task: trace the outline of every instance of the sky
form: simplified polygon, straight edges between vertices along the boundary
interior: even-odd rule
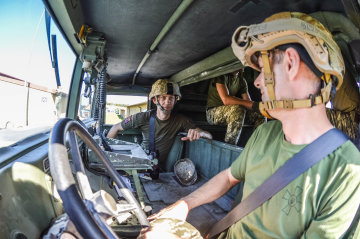
[[[0,28],[1,32],[0,43],[0,72],[22,80],[28,82],[51,89],[57,89],[55,73],[52,67],[46,31],[45,16],[45,9],[42,0],[0,0]],[[10,121],[10,127],[23,127],[26,123],[28,119],[28,126],[35,124],[47,124],[54,121],[52,117],[55,105],[50,102],[44,104],[45,96],[31,94],[27,99],[27,88],[3,82],[0,81],[0,129],[6,127]],[[60,90],[68,94],[72,74],[76,58],[70,47],[64,39],[52,20],[50,34],[55,34],[57,39],[57,50],[58,62],[61,86]],[[111,103],[120,103],[134,104],[142,102],[146,102],[146,98],[138,97],[127,97],[115,96],[108,99]],[[26,116],[26,108],[29,108],[29,114],[28,118]]]
[[[47,38],[46,30],[44,6],[42,0],[0,0],[0,28],[1,32],[0,43],[0,72],[22,80],[28,82],[53,90],[57,88],[54,69],[52,67]],[[55,123],[57,119],[56,110],[53,97],[47,93],[37,90],[29,90],[28,92],[26,87],[0,81],[0,130],[3,128],[22,128],[26,126],[30,127],[49,125]],[[59,32],[55,24],[52,21],[51,28],[51,34],[57,35],[58,62],[61,86],[59,90],[68,94],[74,64],[76,59],[74,54]],[[62,111],[57,113],[59,115],[63,115]]]
[[[20,79],[26,81],[53,89],[56,89],[56,83],[54,70],[51,65],[51,60],[47,41],[45,21],[44,7],[41,0],[0,0],[0,27],[1,31],[0,46],[0,72]],[[61,84],[64,91],[68,92],[69,85],[75,60],[75,56],[57,29],[52,21],[51,28],[51,34],[57,34],[58,52],[58,57],[60,77]]]
[[[51,60],[48,46],[45,23],[44,6],[41,0],[0,0],[0,28],[2,32],[0,40],[0,72],[20,79],[26,81],[52,89],[56,89],[56,83],[54,70],[51,65]],[[75,61],[75,56],[54,23],[52,21],[51,28],[51,34],[56,34],[57,38],[58,50],[57,49],[58,56],[60,79],[63,91],[68,92],[70,82]],[[146,101],[143,97],[119,97],[108,98],[115,102],[130,102],[134,104]]]

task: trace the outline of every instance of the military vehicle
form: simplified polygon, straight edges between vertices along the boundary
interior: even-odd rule
[[[110,0],[43,0],[47,13],[63,35],[76,57],[71,82],[65,119],[60,119],[50,131],[32,135],[14,144],[0,149],[0,238],[78,238],[136,238],[142,227],[148,225],[147,216],[156,212],[196,189],[219,172],[229,167],[242,151],[253,130],[253,126],[245,123],[236,146],[224,142],[225,126],[209,125],[206,120],[206,102],[209,79],[244,68],[233,52],[230,46],[232,34],[238,26],[259,23],[274,13],[284,11],[304,12],[317,18],[330,28],[337,41],[341,43],[346,63],[354,79],[351,89],[359,94],[360,52],[360,6],[357,0],[270,0],[176,0],[142,0],[138,1]],[[153,163],[139,145],[142,139],[140,131],[130,130],[120,132],[115,140],[106,138],[106,133],[112,125],[105,124],[105,106],[107,98],[112,95],[148,96],[152,85],[158,78],[168,78],[178,83],[183,97],[176,105],[176,111],[188,117],[199,127],[213,134],[213,140],[203,138],[192,142],[182,142],[180,133],[176,138],[168,158],[166,169],[156,181],[149,178],[147,172],[152,169]],[[234,200],[241,200],[241,184],[216,201],[190,212],[188,221],[204,235],[214,223],[224,216],[230,209]],[[189,186],[180,185],[173,172],[175,163],[184,158],[192,159],[197,171],[197,181]],[[250,96],[255,101],[260,101],[259,92],[252,86],[257,73],[245,67],[244,72],[248,83]],[[358,238],[360,232],[357,228],[359,213],[345,237]],[[148,110],[155,106],[148,100]]]

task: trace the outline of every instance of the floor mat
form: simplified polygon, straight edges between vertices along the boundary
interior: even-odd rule
[[[169,173],[160,173],[158,180],[147,180],[143,179],[141,180],[148,200],[153,209],[153,213],[155,213],[194,191],[208,181],[205,178],[199,177],[196,183],[190,186],[182,186],[177,180],[173,172]],[[231,205],[232,200],[229,197],[225,196],[212,203],[206,204],[191,210],[188,216],[187,221],[198,229],[201,233],[203,237],[212,225],[225,216]]]

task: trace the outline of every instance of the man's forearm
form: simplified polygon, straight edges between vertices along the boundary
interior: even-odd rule
[[[249,100],[240,99],[240,98],[232,96],[228,96],[225,101],[224,103],[223,101],[224,105],[240,105],[246,108],[247,109],[251,110],[252,109],[253,101]]]
[[[119,123],[117,124],[113,126],[112,126],[107,135],[108,138],[116,138],[118,131],[124,130],[123,129],[121,125],[121,123]]]
[[[205,184],[197,190],[185,197],[181,199],[187,204],[189,210],[204,204],[214,201],[222,196],[230,190],[234,186],[239,182],[238,180],[229,178],[230,168],[228,168],[218,174]]]
[[[212,135],[210,133],[199,128],[194,128],[196,129],[189,129],[186,136],[181,138],[182,142],[183,141],[189,140],[192,141],[200,139],[200,137],[206,138],[208,139],[212,139]]]
[[[231,189],[235,185],[240,181],[236,179],[231,175],[230,168],[228,168],[218,174],[205,184],[197,190],[164,209],[148,218],[150,220],[161,218],[176,218],[182,220],[186,220],[189,211],[194,208],[203,204],[211,202],[217,199],[223,195]]]

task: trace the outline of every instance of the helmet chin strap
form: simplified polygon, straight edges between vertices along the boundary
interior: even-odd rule
[[[267,89],[268,95],[270,100],[272,101],[276,100],[275,95],[275,84],[272,70],[271,69],[270,64],[268,51],[261,51],[261,55],[263,64],[264,74],[265,85]]]
[[[170,115],[172,110],[167,110],[162,107],[158,100],[158,96],[154,97],[156,98],[156,106],[166,115]],[[176,102],[175,100],[175,102],[174,105]]]
[[[259,102],[259,108],[260,112],[266,117],[270,119],[272,118],[267,110],[280,109],[287,109],[306,108],[310,108],[316,105],[328,102],[330,99],[330,94],[333,89],[332,81],[330,75],[325,73],[323,77],[325,77],[324,82],[324,86],[321,90],[320,95],[314,95],[310,94],[309,98],[300,100],[289,99],[281,100],[276,100],[275,93],[275,83],[273,73],[271,69],[269,60],[268,51],[261,51],[261,55],[263,64],[265,85],[269,96],[269,101]]]

